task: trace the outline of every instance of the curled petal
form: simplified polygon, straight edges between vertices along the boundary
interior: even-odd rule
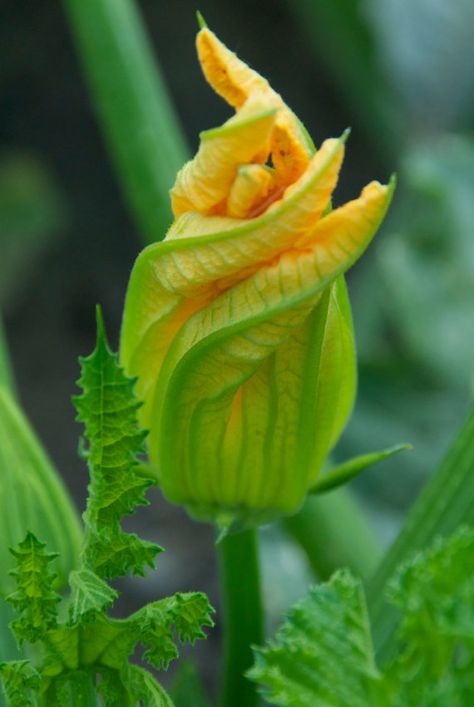
[[[306,133],[298,119],[283,101],[279,94],[272,89],[267,81],[243,62],[221,42],[207,27],[198,32],[197,41],[198,56],[206,79],[218,94],[237,110],[241,108],[250,96],[262,96],[268,105],[279,108],[271,147],[273,163],[283,184],[290,184],[302,174],[306,168],[313,150]]]
[[[225,123],[222,127],[207,131],[201,134],[201,144],[197,155],[180,170],[171,193],[173,213],[178,216],[187,211],[197,211],[205,214],[225,200],[236,176],[240,165],[257,161],[265,162],[270,149],[270,139],[276,115],[276,109],[265,107],[262,101],[249,101],[239,113]]]
[[[256,205],[262,203],[268,195],[274,182],[274,172],[269,169],[257,164],[252,164],[241,167],[231,188],[228,199],[227,208],[228,215],[233,218],[245,218]]]
[[[282,252],[293,246],[296,240],[312,228],[326,207],[336,182],[343,156],[343,139],[326,141],[313,159],[307,173],[294,185],[285,191],[284,198],[271,206],[263,216],[247,221],[218,217],[205,217],[195,213],[187,213],[175,222],[164,242],[151,245],[141,253],[133,269],[127,295],[121,341],[121,354],[123,363],[129,374],[138,376],[137,392],[145,403],[141,413],[141,423],[148,428],[153,386],[170,343],[182,324],[191,313],[206,305],[221,291],[246,278],[264,263],[270,262]]]

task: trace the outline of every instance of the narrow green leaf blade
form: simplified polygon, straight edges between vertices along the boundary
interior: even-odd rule
[[[65,487],[11,392],[0,384],[0,508],[0,535],[2,542],[0,549],[0,594],[12,592],[13,584],[7,573],[13,564],[8,548],[14,547],[25,538],[26,530],[30,530],[47,544],[48,549],[58,553],[58,584],[65,583],[70,570],[78,565],[82,533],[78,516]]]
[[[269,703],[287,707],[367,707],[376,703],[372,700],[373,688],[380,679],[375,665],[363,590],[361,582],[352,577],[348,571],[338,571],[328,583],[312,588],[308,597],[295,605],[285,622],[276,634],[276,639],[267,643],[265,647],[256,649],[256,663],[247,676],[262,685],[262,694]]]
[[[374,465],[399,453],[412,448],[410,444],[400,444],[395,446],[355,457],[343,463],[323,474],[316,484],[309,492],[316,495],[325,493],[347,483],[362,472]]]
[[[174,109],[135,3],[131,0],[67,0],[66,4],[79,51],[111,154],[122,182],[123,187],[144,238],[148,241],[161,240],[171,222],[171,212],[168,192],[173,184],[176,173],[186,160],[186,147]]]
[[[80,359],[82,374],[78,384],[83,389],[83,394],[74,398],[79,420],[84,423],[89,448],[84,452],[88,460],[91,478],[87,508],[84,517],[86,528],[84,559],[87,568],[104,578],[111,578],[129,573],[141,575],[145,574],[145,566],[154,567],[155,556],[161,551],[160,547],[123,531],[120,524],[124,515],[132,514],[138,505],[148,505],[144,493],[155,481],[144,476],[137,458],[143,451],[143,441],[146,434],[140,430],[137,420],[137,410],[140,405],[134,394],[134,381],[126,376],[118,364],[117,357],[108,347],[101,315],[98,310],[98,327],[96,348],[90,356]]]
[[[105,582],[94,573],[87,569],[70,572],[69,582],[72,593],[70,612],[71,623],[75,624],[79,621],[84,621],[85,617],[90,616],[98,612],[102,612],[112,605],[115,600],[119,595],[117,591],[113,589]]]
[[[440,466],[426,486],[412,508],[398,537],[384,558],[367,587],[369,609],[371,613],[375,646],[382,658],[393,653],[393,644],[399,617],[394,607],[388,605],[384,597],[384,587],[396,568],[414,552],[426,548],[436,536],[446,537],[463,524],[474,525],[474,407]]]
[[[137,666],[129,666],[127,670],[125,679],[128,686],[135,699],[140,701],[143,707],[174,707],[174,703],[164,689],[154,678],[149,672]]]

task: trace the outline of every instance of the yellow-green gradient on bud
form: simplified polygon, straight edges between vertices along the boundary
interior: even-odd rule
[[[328,209],[344,156],[346,136],[325,140],[316,152],[299,120],[266,81],[229,51],[207,27],[197,37],[198,55],[207,81],[237,112],[223,126],[202,133],[198,153],[178,173],[171,197],[175,220],[164,241],[145,248],[133,267],[126,300],[121,339],[121,360],[128,374],[137,377],[137,394],[144,400],[140,423],[149,430],[149,454],[158,469],[162,490],[171,501],[184,505],[197,517],[214,520],[221,525],[261,523],[297,511],[317,477],[326,456],[336,442],[352,409],[356,385],[355,352],[350,307],[342,274],[360,257],[379,227],[390,202],[393,186],[371,182],[357,198],[332,211]]]

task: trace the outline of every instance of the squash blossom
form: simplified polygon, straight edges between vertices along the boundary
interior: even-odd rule
[[[297,511],[315,481],[326,457],[340,435],[353,405],[356,382],[355,350],[350,310],[343,273],[357,260],[372,239],[388,207],[394,186],[371,182],[357,199],[331,211],[330,202],[344,155],[345,136],[325,140],[317,152],[301,123],[268,82],[229,51],[207,27],[197,34],[198,55],[206,80],[237,112],[220,127],[202,133],[198,154],[180,170],[170,194],[175,219],[164,241],[150,245],[138,257],[131,276],[126,300],[121,341],[121,358],[127,372],[137,378],[137,393],[144,402],[140,421],[149,431],[149,457],[157,466],[162,489],[170,501],[185,505],[195,517],[215,520],[220,526],[254,524]]]

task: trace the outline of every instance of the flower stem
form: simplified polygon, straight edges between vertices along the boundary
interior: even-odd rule
[[[249,669],[253,663],[252,645],[263,643],[263,616],[260,589],[260,577],[257,538],[257,530],[249,529],[238,534],[225,537],[218,545],[220,579],[223,604],[224,630],[224,671],[220,707],[254,707],[259,701],[256,686],[244,677],[245,671]]]

